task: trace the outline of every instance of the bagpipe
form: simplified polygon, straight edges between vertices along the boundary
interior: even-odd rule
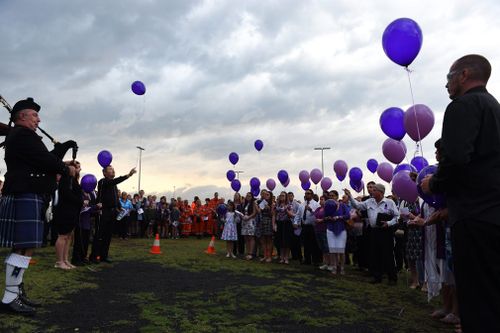
[[[77,156],[78,146],[76,142],[72,140],[69,140],[63,143],[61,143],[56,140],[44,130],[38,126],[38,129],[54,144],[54,148],[51,152],[62,160],[66,154],[69,149],[72,149],[72,159],[75,160]],[[11,128],[10,123],[8,125],[0,122],[0,136],[7,136]],[[0,102],[6,110],[10,113],[12,113],[12,108],[8,102],[0,94]],[[4,146],[5,142],[0,143],[0,147]]]

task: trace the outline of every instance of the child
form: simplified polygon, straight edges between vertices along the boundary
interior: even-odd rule
[[[172,207],[172,208],[170,212],[171,230],[171,238],[174,239],[178,239],[179,237],[179,231],[178,226],[179,228],[179,222],[181,213],[178,207],[177,206],[177,202],[173,200]]]
[[[221,239],[226,241],[227,254],[226,257],[228,258],[233,257],[231,258],[236,258],[233,251],[234,242],[238,240],[237,233],[237,226],[235,220],[235,214],[242,214],[235,211],[235,206],[232,201],[228,201],[227,207],[228,211],[225,215],[225,221]]]

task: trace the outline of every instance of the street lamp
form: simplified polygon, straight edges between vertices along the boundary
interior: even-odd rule
[[[332,148],[328,147],[315,147],[314,150],[321,150],[321,168],[322,168],[321,170],[324,177],[324,163],[323,154],[324,150],[329,150]]]
[[[240,173],[244,173],[244,171],[234,171],[237,176],[236,178],[239,179],[239,175]]]
[[[146,149],[139,146],[136,146],[137,149],[139,149],[139,164],[138,181],[138,192],[142,191],[141,190],[141,173],[142,155],[142,151],[143,151]]]

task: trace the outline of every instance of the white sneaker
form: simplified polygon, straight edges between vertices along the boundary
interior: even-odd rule
[[[325,265],[319,266],[320,271],[321,270],[327,270],[328,269],[328,265],[324,264]]]
[[[226,258],[230,258],[230,254],[228,253],[227,252]]]
[[[332,271],[337,270],[332,266],[327,266],[327,270],[330,271]]]

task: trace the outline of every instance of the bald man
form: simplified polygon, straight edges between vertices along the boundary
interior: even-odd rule
[[[500,332],[500,244],[500,104],[485,88],[491,73],[491,65],[485,57],[473,54],[462,57],[453,63],[448,73],[446,87],[452,101],[448,106],[444,115],[441,143],[441,157],[437,173],[424,179],[421,187],[428,193],[445,193],[447,198],[449,221],[451,226],[454,267],[462,328],[464,332]]]

